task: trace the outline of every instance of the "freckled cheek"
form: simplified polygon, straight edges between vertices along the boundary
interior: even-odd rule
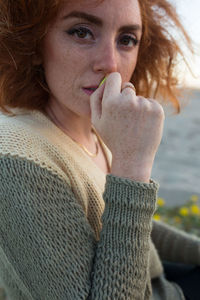
[[[65,68],[67,74],[68,72],[70,75],[71,76],[75,75],[75,73],[80,72],[84,68],[87,63],[88,65],[88,59],[87,55],[84,54],[84,51],[81,51],[81,49],[66,49],[66,51],[62,53],[61,67]]]

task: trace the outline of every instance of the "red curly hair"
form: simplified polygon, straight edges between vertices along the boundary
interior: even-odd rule
[[[43,68],[41,63],[39,63],[41,55],[41,44],[44,36],[47,30],[47,26],[56,16],[64,0],[0,0],[0,109],[8,112],[10,108],[16,107],[30,109],[44,110],[49,98],[49,91],[45,79]],[[160,97],[171,100],[179,111],[176,89],[178,80],[174,73],[177,56],[183,54],[175,39],[166,28],[173,24],[176,28],[184,37],[187,45],[190,49],[190,40],[180,22],[173,6],[166,0],[138,0],[140,5],[143,24],[143,33],[141,41],[137,65],[131,80],[136,87],[137,93],[146,97]]]

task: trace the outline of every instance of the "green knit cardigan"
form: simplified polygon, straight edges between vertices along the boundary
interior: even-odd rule
[[[150,184],[134,182],[128,179],[116,177],[110,174],[106,176],[82,150],[78,145],[65,135],[45,116],[38,112],[21,112],[14,116],[0,115],[0,258],[0,274],[1,282],[6,291],[9,300],[57,300],[77,300],[81,299],[104,300],[111,299],[115,300],[184,299],[181,289],[176,284],[168,282],[164,277],[160,257],[172,261],[200,264],[200,240],[161,223],[152,223],[152,219],[156,206],[156,196],[158,185],[152,181]],[[110,155],[108,150],[105,146],[106,154]]]

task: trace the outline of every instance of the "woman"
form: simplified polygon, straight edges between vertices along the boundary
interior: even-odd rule
[[[172,21],[186,35],[168,1],[107,0],[103,1],[46,1],[0,0],[1,20],[0,83],[1,89],[0,104],[3,112],[0,118],[0,201],[1,207],[0,228],[0,274],[9,299],[127,299],[185,299],[180,285],[167,281],[164,276],[163,269],[158,253],[166,260],[200,264],[199,241],[158,223],[153,226],[151,242],[152,217],[155,210],[158,185],[150,179],[154,158],[161,139],[164,115],[161,105],[154,100],[148,98],[152,93],[166,96],[176,104],[173,70],[175,59],[180,50],[164,28],[166,20]],[[137,97],[132,81],[137,89]]]

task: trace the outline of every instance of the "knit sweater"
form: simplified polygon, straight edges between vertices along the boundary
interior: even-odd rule
[[[154,223],[152,228],[152,218],[156,205],[157,184],[153,182],[149,183],[141,183],[118,177],[110,174],[106,176],[77,144],[56,127],[46,116],[38,112],[22,112],[13,117],[0,114],[0,268],[0,276],[9,300],[27,300],[35,299],[39,300],[110,299],[130,300],[167,299],[184,299],[181,289],[175,284],[168,282],[164,277],[159,255],[164,259],[173,261],[200,264],[200,240],[190,236],[161,223]],[[111,163],[111,157],[108,149],[104,146],[108,157]],[[151,240],[151,230],[153,242]]]

